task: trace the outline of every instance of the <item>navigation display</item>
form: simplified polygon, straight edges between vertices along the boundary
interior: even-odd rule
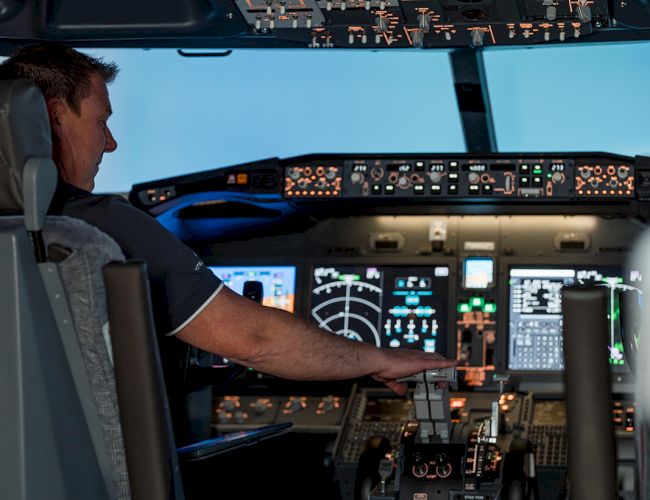
[[[224,284],[240,295],[244,295],[244,291],[252,290],[256,295],[261,286],[262,305],[283,309],[290,312],[294,312],[295,298],[296,266],[210,266],[209,269],[224,282]]]
[[[348,338],[373,344],[379,347],[405,347],[432,352],[440,352],[445,349],[443,343],[447,332],[447,302],[449,271],[447,266],[408,267],[388,266],[319,266],[313,268],[310,315],[320,327]]]
[[[576,284],[602,286],[609,288],[608,316],[609,324],[609,360],[611,365],[619,366],[624,364],[623,350],[620,328],[620,293],[633,288],[623,283],[621,270],[611,266],[586,266],[560,267],[514,267],[510,268],[509,291],[509,357],[508,366],[510,370],[558,371],[564,370],[562,326],[562,302],[561,291],[562,287]]]

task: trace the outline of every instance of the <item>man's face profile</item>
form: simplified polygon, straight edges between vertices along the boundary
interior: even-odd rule
[[[90,77],[90,94],[80,101],[80,111],[78,115],[64,100],[57,98],[48,100],[48,108],[52,128],[56,139],[54,150],[55,159],[61,175],[66,182],[88,191],[92,191],[94,187],[94,179],[97,174],[104,153],[113,151],[117,148],[117,144],[108,127],[107,121],[112,112],[106,84],[99,75],[95,74]]]

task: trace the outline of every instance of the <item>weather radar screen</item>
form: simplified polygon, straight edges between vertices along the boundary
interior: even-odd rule
[[[447,301],[449,268],[445,266],[415,267],[380,266],[372,267],[350,266],[314,267],[311,296],[311,316],[322,328],[354,340],[370,343],[380,347],[405,347],[432,352],[441,351],[446,332]]]

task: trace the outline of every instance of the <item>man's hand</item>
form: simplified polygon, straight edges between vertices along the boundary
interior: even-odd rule
[[[430,369],[451,367],[456,366],[457,361],[448,359],[436,353],[426,353],[421,351],[405,349],[387,349],[382,351],[385,356],[385,360],[383,364],[386,368],[376,372],[371,376],[376,380],[383,383],[397,394],[402,395],[406,394],[407,390],[407,385],[396,380],[402,378]]]

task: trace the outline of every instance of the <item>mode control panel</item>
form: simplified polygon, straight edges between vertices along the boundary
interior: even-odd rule
[[[345,172],[344,195],[351,197],[416,197],[421,196],[438,197],[442,196],[461,197],[518,198],[560,198],[569,199],[574,195],[573,176],[574,163],[570,160],[533,159],[494,160],[490,161],[478,159],[390,160],[376,160],[368,162],[361,159],[345,162]]]
[[[377,199],[388,200],[398,198],[437,200],[455,198],[489,200],[545,200],[568,201],[588,198],[609,199],[635,199],[635,175],[633,165],[621,158],[588,158],[532,155],[528,157],[507,154],[481,158],[465,156],[447,157],[351,157],[334,162],[322,159],[306,164],[289,165],[285,169],[284,198],[320,198]]]

